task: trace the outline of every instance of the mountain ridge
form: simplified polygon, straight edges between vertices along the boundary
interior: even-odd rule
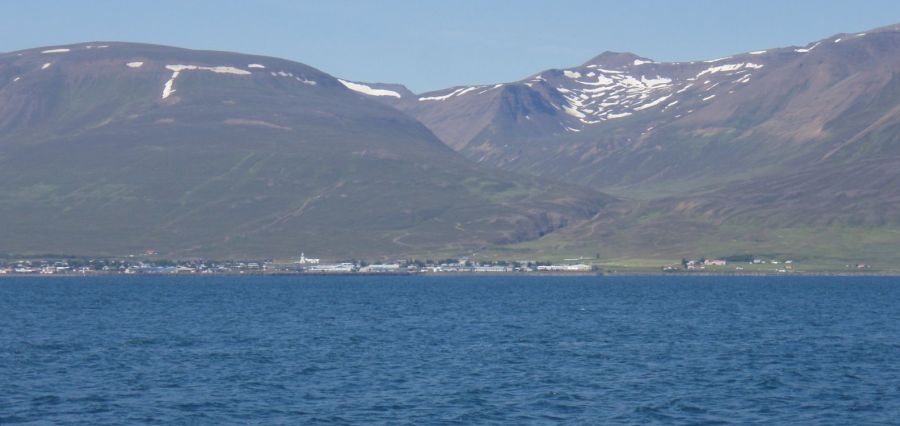
[[[534,168],[533,161],[544,161],[547,147],[533,139],[549,139],[559,152],[559,145],[577,147],[579,143],[569,144],[556,142],[579,138],[565,133],[604,132],[609,140],[605,145],[592,147],[593,151],[635,145],[634,140],[652,139],[661,127],[711,127],[708,134],[728,130],[762,133],[766,130],[782,131],[790,139],[803,140],[817,137],[824,131],[817,122],[815,109],[798,117],[790,117],[791,123],[806,122],[805,126],[789,131],[776,114],[786,99],[762,99],[753,92],[783,91],[802,95],[804,82],[782,74],[798,72],[804,66],[816,69],[821,58],[830,55],[849,55],[822,66],[834,68],[834,81],[842,80],[848,66],[867,66],[840,63],[872,60],[865,52],[867,46],[846,48],[882,38],[894,49],[897,43],[898,26],[888,26],[864,33],[835,35],[802,47],[788,47],[743,53],[704,61],[660,63],[629,53],[604,52],[579,67],[547,70],[517,82],[483,86],[462,86],[416,95],[417,99],[381,99],[420,120],[449,145],[474,160],[519,171],[523,168]],[[607,177],[562,176],[562,180],[591,185],[617,185],[629,182],[615,182]],[[821,105],[838,105],[848,101],[845,91],[832,90],[832,99],[816,100]],[[773,79],[796,85],[794,89],[773,87]],[[514,112],[500,113],[504,104],[519,104]],[[621,120],[630,121],[631,132],[621,132]],[[588,155],[584,152],[560,152],[554,155]],[[883,65],[886,70],[897,70],[897,64],[892,62]],[[510,96],[509,86],[519,89],[515,96]],[[766,76],[773,73],[782,75],[766,81]],[[505,88],[506,96],[497,96],[499,88]],[[812,106],[811,100],[797,100]],[[620,131],[621,137],[608,136]],[[869,91],[877,94],[880,86]],[[639,127],[642,118],[647,124]]]
[[[371,256],[468,250],[529,240],[595,216],[611,198],[592,191],[476,166],[446,146],[418,121],[346,88],[340,80],[305,64],[260,56],[110,42],[106,44],[85,43],[32,49],[0,55],[0,223],[0,251],[11,253],[55,253],[122,255],[152,248],[168,256],[271,257],[291,255],[304,248],[329,256]]]
[[[748,52],[702,61],[666,63],[623,52],[604,52],[579,66],[541,71],[517,82],[455,87],[416,95],[400,84],[346,81],[300,63],[261,56],[106,42],[53,46],[0,54],[0,219],[9,225],[0,234],[0,252],[86,251],[92,253],[134,252],[149,246],[180,256],[264,254],[283,255],[299,248],[315,247],[323,254],[367,255],[488,253],[557,254],[562,253],[653,258],[746,254],[763,250],[799,257],[895,260],[900,241],[900,101],[900,25],[858,33],[842,33],[805,45]],[[129,243],[103,248],[110,240]]]
[[[721,58],[673,63],[657,62],[631,53],[604,52],[579,66],[541,71],[519,81],[489,86],[460,86],[418,95],[416,100],[382,100],[420,120],[447,144],[474,161],[507,170],[545,176],[617,195],[635,202],[616,215],[547,238],[549,247],[619,252],[616,247],[630,246],[635,256],[662,255],[687,256],[717,238],[735,241],[728,250],[752,251],[754,246],[766,246],[778,229],[803,228],[804,239],[820,227],[840,227],[839,235],[858,235],[841,251],[844,256],[865,252],[871,229],[884,229],[887,236],[900,223],[898,198],[900,173],[893,171],[900,145],[900,26],[892,25],[857,33],[839,33],[807,44],[740,53]],[[500,96],[499,88],[514,87],[537,101],[527,104],[512,96]],[[786,251],[805,245],[801,239],[785,239],[783,244],[768,245]],[[900,238],[889,243],[900,247]],[[737,235],[727,229],[745,230]]]

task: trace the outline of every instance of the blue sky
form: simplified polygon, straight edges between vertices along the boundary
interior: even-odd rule
[[[900,22],[900,0],[833,1],[822,0],[682,1],[549,1],[525,0],[439,1],[433,0],[391,1],[286,1],[266,0],[244,1],[170,0],[134,1],[100,0],[64,1],[0,1],[0,52],[41,46],[88,41],[131,41],[271,55],[299,61],[344,78],[363,81],[400,82],[417,92],[464,84],[489,83],[516,80],[543,69],[580,64],[604,50],[627,51],[658,60],[675,61],[719,57],[733,53],[789,45],[799,45],[840,32],[855,32]]]

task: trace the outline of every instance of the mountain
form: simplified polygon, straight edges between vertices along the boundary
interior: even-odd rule
[[[546,238],[553,251],[573,246],[586,250],[619,253],[626,247],[638,256],[739,253],[764,248],[850,258],[880,246],[882,252],[900,248],[900,167],[900,48],[900,26],[894,25],[862,33],[840,34],[802,46],[768,49],[702,61],[663,63],[628,53],[606,52],[577,67],[544,71],[517,82],[480,86],[456,87],[424,94],[378,99],[418,119],[454,149],[478,163],[588,186],[634,201],[629,208]],[[838,248],[824,246],[838,238],[847,243]],[[821,240],[812,237],[827,235],[835,238]]]
[[[840,154],[843,143],[868,137],[892,125],[900,65],[900,28],[893,26],[864,33],[836,35],[801,47],[778,48],[695,62],[661,63],[628,53],[606,52],[577,67],[548,70],[514,83],[457,87],[416,95],[380,99],[417,118],[450,146],[475,161],[601,187],[703,179],[739,169],[743,174],[767,167],[774,161],[799,165]]]
[[[126,43],[83,43],[0,54],[0,224],[0,253],[52,253],[90,255],[124,255],[154,248],[164,256],[263,257],[290,256],[302,250],[329,257],[341,257],[458,252],[530,240],[593,217],[613,199],[593,191],[477,166],[449,148],[417,121],[359,92],[360,88],[303,64],[269,57]]]

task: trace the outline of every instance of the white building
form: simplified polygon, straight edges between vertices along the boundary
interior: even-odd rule
[[[300,259],[298,262],[299,264],[304,265],[317,265],[320,263],[320,259],[316,258],[306,258],[304,253],[302,251],[301,253]]]
[[[319,265],[314,265],[306,269],[308,272],[327,273],[350,273],[354,271],[355,267],[354,263],[339,263],[341,264]]]
[[[551,265],[547,265],[537,266],[537,271],[545,271],[568,272],[587,272],[591,271],[591,266],[586,264],[574,264],[570,265],[556,264]]]
[[[360,272],[367,273],[381,273],[400,272],[400,264],[373,264],[360,268]]]
[[[505,266],[477,266],[473,268],[473,272],[480,273],[494,273],[511,272],[512,268]]]

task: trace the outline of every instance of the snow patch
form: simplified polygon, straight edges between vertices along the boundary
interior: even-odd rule
[[[130,62],[126,64],[127,67],[132,68],[139,68],[145,63],[143,62]]]
[[[693,83],[691,83],[685,86],[681,89],[676,92],[676,94],[680,94],[686,91],[691,87],[693,86]]]
[[[837,43],[841,42],[842,38],[838,38],[834,40],[834,43]]]
[[[263,65],[261,64],[252,63],[254,64],[248,64],[247,67],[250,68],[256,68],[263,69],[267,68]]]
[[[613,114],[608,114],[607,117],[609,119],[614,119],[626,117],[632,115],[632,113],[628,112],[623,112],[625,113]]]
[[[794,52],[801,53],[807,53],[811,51],[821,44],[818,42],[811,46],[812,47],[804,48],[794,49]]]
[[[564,69],[563,74],[567,77],[572,79],[576,79],[581,77],[581,73],[575,71],[565,70]]]
[[[49,63],[44,63],[41,68],[41,70],[44,70],[50,67],[51,65],[51,63],[47,62]]]
[[[566,114],[581,119],[586,117],[587,116],[576,109],[570,106],[564,106],[563,108]]]
[[[482,94],[487,92],[498,88],[503,86],[503,84],[497,84],[493,86],[478,92],[478,94]]]
[[[61,53],[65,53],[70,52],[70,49],[66,48],[58,48],[60,49],[55,49],[45,50],[41,52],[42,54]]]
[[[702,97],[702,101],[707,101],[717,96],[714,94],[703,98]]]
[[[462,95],[478,88],[478,86],[472,86],[474,87],[462,88],[457,89],[452,92],[445,95],[438,96],[422,97],[418,98],[418,101],[442,101],[454,96]],[[531,83],[524,83],[528,86],[531,87]],[[502,86],[500,85],[496,85],[495,88]]]
[[[460,96],[464,94],[472,91],[477,89],[478,88],[477,86],[473,86],[465,89],[459,92],[456,96]]]
[[[758,51],[752,51],[748,53],[751,55],[761,55],[767,53],[767,51],[765,50],[762,50]]]
[[[668,78],[664,78],[657,75],[656,78],[648,79],[643,76],[641,78],[641,82],[649,88],[654,88],[670,84],[672,80]]]
[[[636,111],[639,111],[647,109],[656,106],[670,98],[673,95],[667,95],[647,104],[642,105],[633,109]]]
[[[697,76],[698,77],[702,76],[706,74],[713,74],[721,72],[731,72],[739,70],[743,68],[759,69],[764,66],[760,64],[750,63],[738,63],[736,64],[729,64],[717,66],[710,67],[705,70],[700,72]]]
[[[650,60],[645,60],[635,59],[633,62],[633,66],[639,66],[645,64],[651,64],[655,62]]]
[[[713,63],[725,60],[731,59],[731,56],[727,56],[729,57],[724,57],[710,60],[706,60],[702,62],[709,63]]]
[[[200,70],[223,74],[246,75],[251,75],[251,72],[231,66],[217,66],[213,67],[189,65],[174,64],[176,65],[167,65],[165,68],[175,72],[191,70]]]
[[[607,86],[612,84],[615,82],[614,80],[602,75],[599,75],[596,82],[575,81],[583,85],[596,86]]]
[[[182,71],[195,70],[209,71],[215,73],[239,75],[250,75],[250,72],[242,69],[228,66],[218,66],[212,67],[192,65],[174,64],[172,65],[166,65],[166,69],[173,71],[173,73],[169,80],[165,83],[162,95],[162,99],[165,99],[175,93],[174,84],[175,81]]]
[[[346,87],[351,90],[371,96],[389,96],[398,98],[402,98],[400,94],[394,91],[382,89],[376,89],[366,85],[347,81],[340,79],[337,80]]]
[[[167,82],[165,83],[164,88],[162,95],[162,99],[165,99],[175,92],[174,87],[174,83],[180,72],[181,71],[175,71]]]

